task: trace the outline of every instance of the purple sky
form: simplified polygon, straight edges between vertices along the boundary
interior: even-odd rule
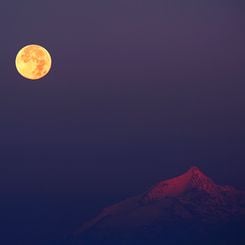
[[[62,224],[55,232],[60,234],[62,229],[71,229],[89,213],[93,214],[97,209],[131,195],[142,192],[156,181],[179,174],[192,165],[197,165],[218,182],[229,184],[244,188],[245,138],[245,6],[243,1],[236,0],[216,1],[169,1],[127,0],[121,1],[81,0],[45,0],[41,1],[25,0],[1,1],[0,25],[2,32],[0,54],[0,110],[1,114],[0,127],[0,193],[4,198],[6,232],[15,230],[14,224],[22,224],[26,232],[33,234],[40,229],[40,237],[52,232],[57,223]],[[41,44],[49,50],[53,58],[52,72],[40,82],[31,82],[18,75],[14,65],[15,55],[21,47],[30,43]],[[32,223],[39,222],[45,227],[49,216],[49,228],[36,228]],[[60,212],[50,215],[52,209],[58,202],[61,207]],[[38,235],[33,235],[34,242]],[[16,234],[17,240],[22,239]],[[9,231],[6,225],[9,221]]]

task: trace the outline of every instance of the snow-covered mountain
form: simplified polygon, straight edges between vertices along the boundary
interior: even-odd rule
[[[215,183],[196,167],[192,167],[185,173],[177,177],[159,182],[143,194],[127,199],[119,203],[106,208],[93,219],[83,225],[77,234],[76,244],[140,244],[180,244],[181,241],[185,244],[233,244],[231,245],[245,244],[245,208],[245,193],[229,186],[222,186]]]

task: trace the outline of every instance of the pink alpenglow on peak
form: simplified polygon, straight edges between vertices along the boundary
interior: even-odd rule
[[[125,199],[125,200],[103,209],[97,216],[82,225],[76,234],[74,239],[80,242],[74,244],[96,244],[111,245],[120,244],[124,245],[133,244],[175,245],[182,244],[198,244],[202,245],[211,244],[228,244],[226,241],[233,241],[229,244],[245,245],[245,236],[244,232],[245,222],[245,193],[232,187],[219,185],[215,183],[201,171],[196,167],[192,167],[187,171],[179,176],[159,182],[148,191],[139,195]]]
[[[167,197],[173,197],[181,195],[183,193],[192,189],[202,190],[207,192],[211,194],[211,193],[215,193],[217,190],[218,186],[197,167],[191,167],[188,171],[181,175],[173,178],[171,179],[165,180],[160,182],[155,185],[145,194],[143,199],[148,201],[153,200],[158,200]]]

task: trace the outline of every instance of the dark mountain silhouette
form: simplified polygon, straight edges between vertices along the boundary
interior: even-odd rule
[[[245,244],[245,193],[229,186],[222,186],[215,183],[196,167],[192,167],[182,175],[174,178],[157,183],[145,193],[128,199],[104,209],[99,215],[90,221],[84,224],[76,234],[72,242],[75,244],[105,244],[124,245],[159,244],[163,245],[176,244],[220,244],[225,245],[229,244],[234,245]]]

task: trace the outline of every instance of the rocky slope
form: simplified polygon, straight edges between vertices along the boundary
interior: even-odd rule
[[[217,185],[196,167],[192,167],[182,175],[171,179],[162,181],[153,186],[150,190],[143,194],[128,199],[104,209],[98,216],[83,225],[73,240],[74,244],[133,244],[194,244],[230,244],[234,245],[245,244],[245,225],[245,193],[232,187]]]

